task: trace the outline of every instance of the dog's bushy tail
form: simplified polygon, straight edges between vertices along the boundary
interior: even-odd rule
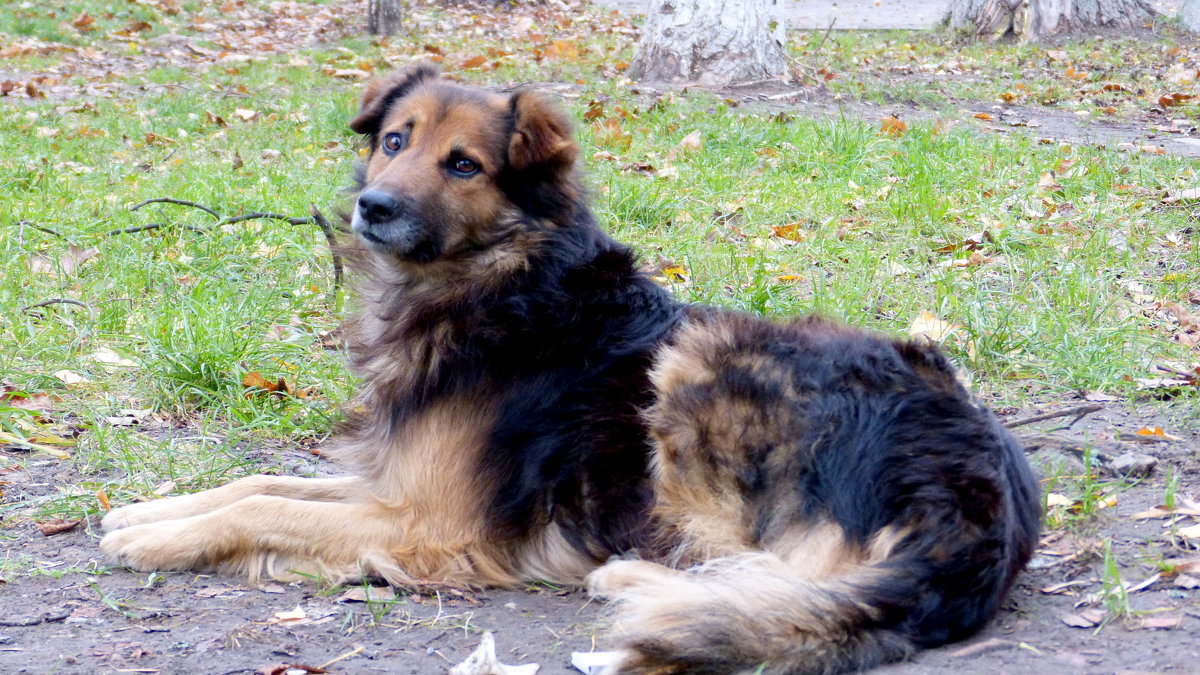
[[[618,602],[617,630],[626,636],[623,661],[608,672],[634,675],[762,673],[773,674],[854,672],[909,656],[919,647],[894,620],[884,594],[901,580],[885,566],[861,566],[841,575],[815,580],[802,578],[791,572],[778,557],[766,552],[716,560],[686,573],[640,562],[616,562],[596,571],[592,588]],[[623,576],[614,584],[606,575]],[[618,586],[621,590],[604,590],[608,586]]]

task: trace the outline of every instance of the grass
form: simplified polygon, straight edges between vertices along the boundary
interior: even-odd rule
[[[629,24],[598,13],[554,15],[522,29],[519,15],[497,14],[487,31],[473,11],[422,5],[413,10],[407,38],[379,41],[352,34],[354,17],[332,4],[334,33],[259,50],[239,24],[271,10],[266,2],[133,4],[115,0],[73,0],[48,4],[25,3],[0,17],[0,49],[19,44],[0,64],[68,94],[7,100],[0,110],[0,252],[9,263],[0,273],[0,377],[14,401],[42,400],[41,409],[0,408],[0,431],[33,441],[52,432],[65,439],[80,480],[0,508],[2,518],[86,515],[98,511],[97,491],[116,503],[150,495],[170,481],[178,492],[208,487],[265,467],[296,471],[268,449],[322,439],[357,386],[344,372],[342,354],[321,344],[346,316],[333,285],[329,251],[317,227],[263,219],[220,225],[222,218],[258,211],[305,217],[313,204],[331,217],[344,206],[356,141],[345,125],[361,85],[347,70],[381,70],[424,53],[467,82],[502,84],[531,80],[564,82],[565,105],[575,114],[596,210],[615,235],[638,246],[646,262],[685,300],[720,304],[778,318],[815,311],[899,336],[925,311],[950,325],[944,346],[980,389],[1005,404],[1097,389],[1138,398],[1137,382],[1155,365],[1195,361],[1153,302],[1179,301],[1200,282],[1200,251],[1191,240],[1195,217],[1186,204],[1164,205],[1159,196],[1196,185],[1195,168],[1188,160],[1039,142],[1023,134],[981,135],[975,127],[914,124],[898,136],[881,133],[876,120],[808,120],[698,92],[653,96],[634,94],[619,73],[632,52]],[[952,106],[1018,91],[1019,102],[1082,101],[1039,47],[961,45],[950,35],[833,33],[793,36],[796,57],[838,73],[828,86],[844,95]],[[1073,62],[1101,53],[1087,86],[1118,80],[1131,91],[1146,84],[1115,57],[1133,42],[1064,44]],[[896,63],[929,64],[953,58],[970,78],[951,73],[894,87],[882,73]],[[252,371],[310,392],[307,397],[261,395],[242,386]],[[1172,41],[1137,45],[1129,60],[1162,63],[1191,53]],[[106,419],[129,409],[153,409],[154,432],[111,425]],[[130,212],[129,206],[160,196],[211,206],[220,216],[161,202]],[[199,50],[171,59],[163,34],[187,37]],[[14,451],[0,455],[0,470],[42,461]],[[84,49],[94,49],[115,68],[111,76],[89,65]],[[67,62],[77,68],[71,78],[45,74]],[[1060,188],[1039,188],[1039,179],[1052,170]],[[96,356],[106,349],[129,362],[118,366]],[[85,32],[72,25],[83,13],[96,18]],[[158,228],[112,235],[113,231],[156,223]],[[136,20],[151,27],[116,36]],[[479,54],[487,58],[480,68],[461,67]],[[1131,112],[1149,97],[1128,94]],[[31,307],[55,298],[83,302]],[[96,86],[99,95],[73,96],[85,86]],[[680,146],[695,131],[701,145]],[[62,370],[85,378],[68,385]]]

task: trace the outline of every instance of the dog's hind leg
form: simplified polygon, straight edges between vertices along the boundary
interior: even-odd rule
[[[344,501],[363,491],[363,481],[358,478],[305,478],[263,475],[256,475],[240,479],[220,487],[196,493],[122,506],[109,512],[102,520],[103,529],[109,532],[130,526],[189,517],[207,513],[254,495],[269,495],[309,501],[328,502]]]

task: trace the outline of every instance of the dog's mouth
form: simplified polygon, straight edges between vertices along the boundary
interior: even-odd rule
[[[438,237],[426,227],[410,218],[399,218],[383,222],[371,222],[361,217],[356,211],[351,220],[351,229],[372,249],[379,253],[410,262],[425,263],[433,261],[441,255],[442,247]]]

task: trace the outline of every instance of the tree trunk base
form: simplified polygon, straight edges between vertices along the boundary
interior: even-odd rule
[[[661,0],[652,4],[644,30],[628,72],[634,80],[676,82],[683,81],[714,85],[740,81],[780,78],[788,75],[788,66],[778,36],[781,26],[774,14],[774,0]]]
[[[367,29],[369,34],[385,36],[395,34],[400,28],[403,11],[400,0],[369,0],[368,9],[368,24]]]
[[[950,17],[950,29],[968,29],[978,37],[989,40],[996,40],[1011,35],[1021,42],[1028,42],[1044,36],[1083,31],[1091,28],[1140,29],[1156,17],[1157,13],[1147,0],[957,0],[952,7]]]

